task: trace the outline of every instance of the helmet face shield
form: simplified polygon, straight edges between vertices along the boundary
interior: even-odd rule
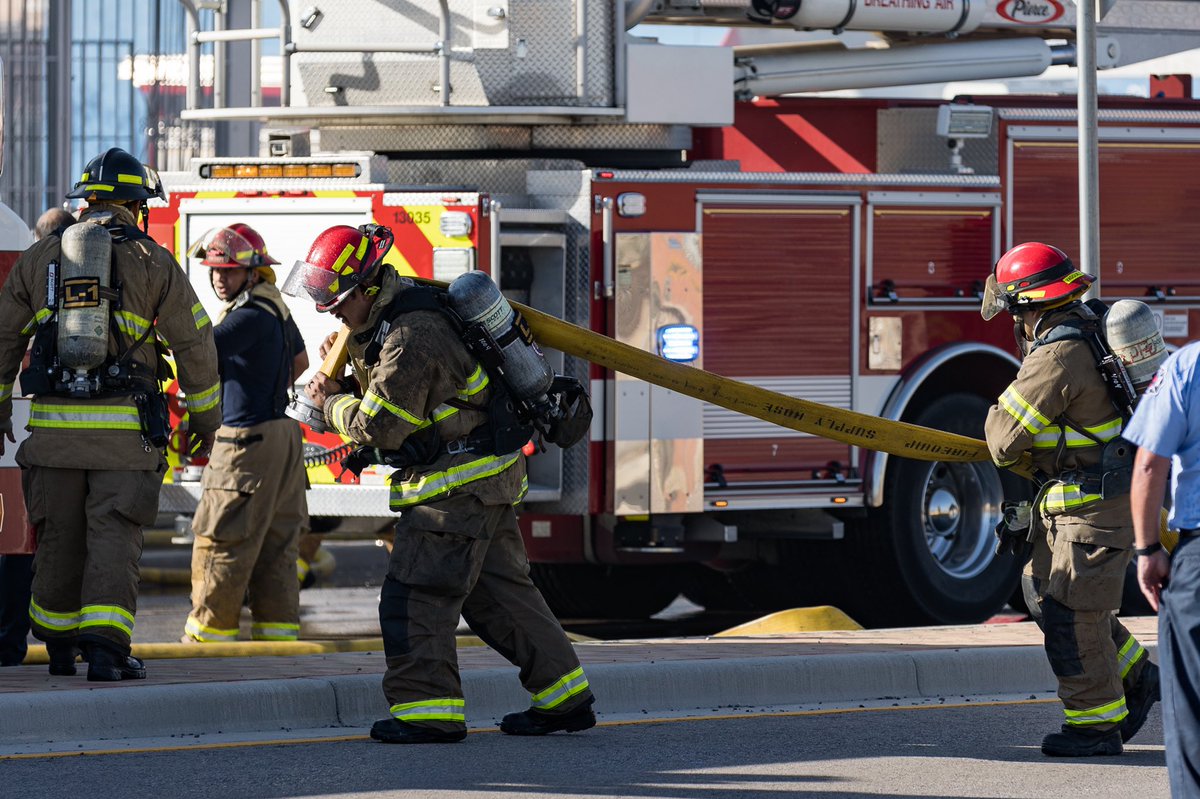
[[[283,294],[313,301],[318,312],[328,312],[335,308],[359,283],[358,275],[352,273],[339,274],[328,269],[305,261],[296,261],[280,289]]]
[[[994,275],[989,275],[986,282],[981,303],[981,315],[984,320],[990,320],[1009,310],[1008,299],[1001,290]]]
[[[241,234],[229,228],[215,228],[208,231],[191,245],[186,253],[188,258],[201,258],[203,265],[215,268],[250,268],[256,266],[255,258],[258,254],[255,247]]]

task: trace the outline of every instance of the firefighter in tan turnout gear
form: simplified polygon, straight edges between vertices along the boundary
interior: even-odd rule
[[[332,380],[319,372],[307,389],[309,398],[323,407],[329,427],[365,446],[357,453],[399,467],[392,477],[390,507],[400,514],[379,607],[387,665],[383,686],[392,716],[373,725],[372,738],[389,743],[455,742],[466,737],[465,707],[457,665],[455,632],[460,613],[477,634],[519,668],[521,682],[531,695],[531,708],[503,717],[501,731],[521,735],[583,730],[595,725],[591,690],[571,644],[528,575],[528,563],[513,507],[527,491],[525,460],[519,448],[486,451],[475,434],[497,421],[488,402],[503,388],[482,367],[444,315],[431,308],[406,308],[407,301],[424,291],[381,263],[393,239],[387,228],[337,226],[316,238],[306,261],[296,263],[283,291],[308,298],[346,324],[354,379]]]
[[[1095,342],[1098,303],[1080,301],[1094,279],[1078,270],[1061,250],[1038,242],[1015,246],[998,261],[985,293],[983,315],[986,320],[1006,311],[1012,314],[1024,358],[1017,376],[989,412],[985,426],[987,444],[998,466],[1011,465],[1028,451],[1042,481],[1033,503],[1006,507],[1005,519],[997,529],[1001,550],[1032,558],[1025,568],[1024,589],[1042,629],[1049,662],[1057,678],[1066,718],[1061,730],[1043,738],[1042,752],[1051,756],[1117,755],[1142,725],[1158,693],[1158,671],[1143,647],[1116,618],[1133,543],[1127,476],[1112,459],[1131,461],[1132,447],[1119,438],[1127,409],[1115,398],[1099,368]]]
[[[34,337],[29,367],[20,374],[20,391],[33,396],[28,437],[17,452],[29,516],[38,536],[30,610],[33,634],[47,643],[51,675],[74,675],[77,646],[88,660],[88,680],[143,679],[145,666],[131,655],[143,527],[155,521],[170,429],[160,382],[171,373],[163,355],[169,346],[190,404],[193,452],[206,452],[220,420],[220,392],[211,323],[175,259],[136,226],[149,197],[164,197],[155,175],[124,150],[113,148],[91,160],[69,197],[88,201],[78,223],[35,244],[19,258],[0,295],[0,427],[11,431],[12,391],[30,336]]]
[[[224,304],[217,319],[214,334],[221,370],[223,423],[202,476],[203,493],[193,521],[192,586],[193,608],[186,622],[184,641],[225,642],[238,639],[240,610],[246,597],[253,617],[252,637],[257,640],[296,640],[299,636],[298,541],[308,526],[301,433],[298,424],[284,414],[293,380],[308,366],[302,337],[275,283],[274,264],[259,233],[247,225],[240,223],[207,232],[188,251],[210,270],[210,283]]]

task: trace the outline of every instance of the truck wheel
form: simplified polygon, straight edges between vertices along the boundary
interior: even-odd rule
[[[665,608],[680,594],[681,581],[679,569],[673,566],[613,566],[582,564],[560,564],[532,563],[530,567],[530,575],[554,614],[560,618],[645,619]]]
[[[870,626],[975,623],[987,619],[1003,607],[1016,589],[1022,564],[1010,555],[996,556],[993,530],[1002,500],[1028,497],[1028,483],[1014,475],[999,472],[990,462],[958,463],[926,462],[894,457],[889,460],[883,507],[871,513],[866,522],[847,532],[853,569],[843,592],[843,608],[859,621]],[[945,396],[930,404],[914,420],[916,424],[982,439],[983,423],[990,404],[977,395],[961,393]]]

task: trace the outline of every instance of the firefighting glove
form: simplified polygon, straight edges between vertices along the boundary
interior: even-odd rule
[[[1025,501],[1021,503],[1006,501],[1001,505],[1002,517],[994,529],[998,540],[995,551],[997,555],[1010,553],[1022,560],[1028,558],[1032,552],[1032,542],[1030,538],[1032,519],[1032,503]]]

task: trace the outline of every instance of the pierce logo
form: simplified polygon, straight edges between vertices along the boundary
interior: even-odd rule
[[[1001,0],[996,9],[997,13],[1004,19],[1015,23],[1031,25],[1036,24],[1043,24],[1059,20],[1064,14],[1064,7],[1060,0]]]

